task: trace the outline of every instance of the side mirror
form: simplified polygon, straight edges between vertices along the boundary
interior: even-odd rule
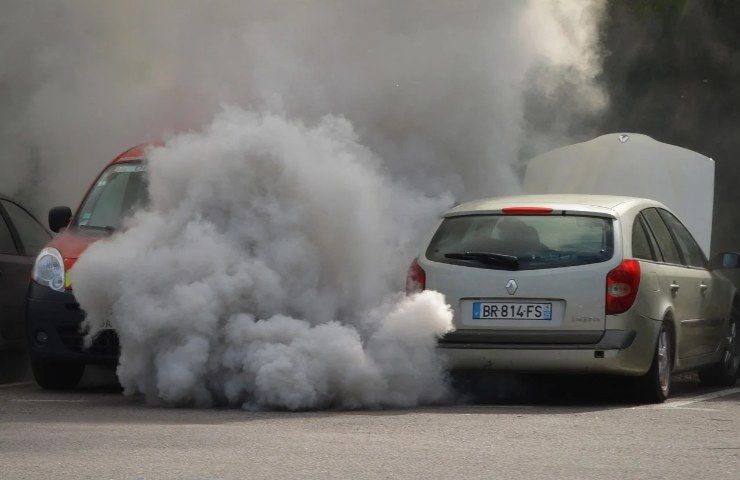
[[[725,252],[719,254],[712,258],[711,265],[712,269],[735,269],[740,268],[740,253],[730,252]]]
[[[54,232],[59,232],[60,230],[68,225],[71,219],[72,215],[71,208],[64,206],[58,206],[50,209],[48,216],[48,221],[50,229]]]

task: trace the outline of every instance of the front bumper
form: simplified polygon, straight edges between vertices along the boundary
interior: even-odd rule
[[[71,292],[58,292],[32,282],[29,286],[26,314],[26,332],[31,358],[35,361],[67,363],[104,364],[116,365],[120,350],[117,336],[113,330],[102,331],[89,348],[84,346],[84,335],[79,328],[85,316]],[[43,331],[48,339],[42,343],[38,340],[38,333]]]
[[[438,350],[446,359],[451,370],[509,371],[535,373],[600,373],[638,376],[646,373],[650,368],[661,322],[641,317],[611,317],[606,326],[618,327],[605,330],[599,337],[588,343],[568,342],[566,338],[559,338],[550,343],[543,342],[541,336],[533,335],[531,341],[521,342],[501,342],[501,335],[489,330],[489,335],[481,334],[477,339],[473,332],[458,331],[440,340]]]

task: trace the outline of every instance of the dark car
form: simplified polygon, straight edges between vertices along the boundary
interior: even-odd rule
[[[8,350],[21,349],[24,344],[24,316],[27,287],[36,255],[51,240],[51,235],[33,215],[16,201],[7,196],[0,194],[0,350]]]
[[[50,242],[46,242],[36,260],[28,291],[26,318],[30,360],[34,377],[40,386],[47,389],[72,388],[77,384],[87,364],[116,365],[120,354],[116,332],[109,328],[100,333],[89,346],[84,344],[84,334],[80,329],[85,316],[74,296],[69,273],[79,257],[89,245],[109,235],[121,227],[125,217],[148,202],[145,153],[146,146],[142,145],[128,150],[118,156],[103,169],[90,187],[74,216],[69,207],[54,207],[49,213],[50,230],[60,233]]]

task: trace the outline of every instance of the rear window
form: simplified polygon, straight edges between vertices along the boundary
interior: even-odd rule
[[[500,268],[524,270],[543,269],[573,266],[604,262],[612,258],[614,249],[612,219],[594,217],[553,215],[549,216],[472,215],[446,218],[435,234],[426,252],[427,259],[438,262],[482,268]],[[497,261],[499,256],[504,256],[503,261],[515,257],[514,267],[511,263]]]

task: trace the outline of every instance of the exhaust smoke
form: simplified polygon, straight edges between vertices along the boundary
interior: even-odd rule
[[[409,262],[421,227],[427,227],[452,202],[449,196],[430,197],[388,179],[378,158],[359,143],[348,121],[328,116],[312,127],[276,115],[248,113],[234,108],[226,110],[202,133],[185,134],[150,152],[149,168],[151,207],[133,216],[125,233],[92,245],[74,267],[72,280],[76,296],[87,313],[87,322],[93,336],[109,321],[118,332],[123,347],[118,374],[126,393],[143,393],[149,401],[206,406],[214,403],[295,409],[323,407],[398,407],[441,401],[448,396],[442,361],[434,353],[436,339],[451,328],[452,313],[439,293],[426,292],[407,299],[400,296],[399,266]]]
[[[387,171],[429,194],[451,192],[460,200],[516,192],[519,182],[510,167],[521,153],[540,152],[570,143],[564,128],[570,112],[600,110],[606,98],[595,79],[600,69],[597,29],[605,9],[603,0],[510,1],[378,1],[374,2],[226,0],[207,2],[179,0],[108,2],[25,0],[0,0],[0,89],[3,99],[0,103],[0,190],[28,204],[41,218],[52,205],[77,205],[90,180],[110,158],[127,148],[172,132],[202,128],[226,105],[277,112],[312,123],[329,114],[345,116],[354,125],[363,142],[384,160]],[[525,93],[528,105],[548,102],[566,80],[578,100],[552,109],[559,113],[546,127],[537,124],[537,138],[523,121]],[[532,82],[532,72],[547,71]]]
[[[556,93],[563,78],[580,93],[575,109],[593,112],[605,106],[605,96],[595,81],[600,59],[594,47],[603,1],[519,2],[349,2],[133,1],[115,4],[10,2],[0,33],[0,61],[13,67],[0,72],[0,85],[13,101],[0,103],[1,166],[14,175],[0,177],[0,189],[29,202],[38,212],[53,204],[76,204],[88,181],[112,155],[141,141],[189,129],[151,151],[149,167],[151,206],[129,219],[128,229],[92,246],[80,259],[72,272],[75,294],[87,314],[91,337],[109,320],[119,333],[123,349],[118,374],[126,393],[143,393],[149,401],[177,405],[239,404],[249,408],[381,408],[440,402],[448,398],[443,365],[433,350],[437,337],[451,328],[451,310],[440,295],[429,291],[407,299],[399,295],[405,271],[423,235],[452,202],[518,191],[520,182],[511,167],[523,152],[539,151],[569,142],[559,124],[534,138],[523,119],[524,97],[529,106]],[[549,72],[532,83],[532,72]]]

